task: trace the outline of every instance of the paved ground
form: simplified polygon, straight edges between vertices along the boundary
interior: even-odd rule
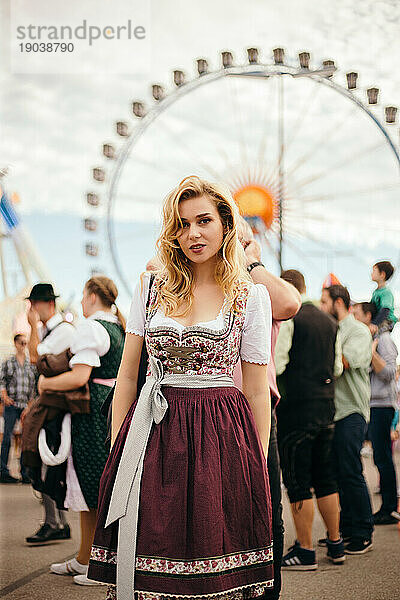
[[[24,538],[35,530],[42,516],[41,505],[28,485],[0,485],[1,545],[0,569],[2,586],[0,596],[8,600],[56,600],[66,598],[70,600],[100,600],[104,598],[104,588],[89,588],[77,586],[70,578],[49,574],[48,564],[73,556],[79,541],[79,525],[77,515],[71,513],[69,517],[73,534],[72,539],[47,546],[30,548],[25,545]],[[348,557],[344,566],[333,566],[327,560],[323,549],[318,549],[319,570],[314,573],[284,573],[284,584],[282,600],[395,600],[400,598],[400,528],[394,525],[377,528],[374,539],[374,550],[361,557]],[[286,499],[284,516],[287,533],[286,546],[290,545],[294,537],[292,524]],[[371,460],[367,458],[365,462],[367,476],[371,491],[376,488],[376,473]],[[319,518],[315,521],[314,534],[315,539],[323,535],[324,529]],[[372,495],[375,506],[379,501],[379,496]]]
[[[317,572],[283,572],[283,589],[282,600],[398,600],[400,596],[400,525],[378,526],[374,534],[374,549],[366,554],[359,556],[347,556],[345,564],[338,566],[334,565],[327,560],[324,548],[317,548],[317,558],[319,566]],[[377,474],[370,457],[364,460],[366,477],[371,491],[377,489]],[[284,519],[287,532],[285,541],[287,546],[291,544],[293,539],[293,528],[290,517],[290,509],[286,500],[284,507]],[[319,514],[314,523],[314,540],[324,535],[324,528]],[[371,498],[376,511],[380,505],[380,496],[372,493]],[[399,455],[396,462],[400,466]]]

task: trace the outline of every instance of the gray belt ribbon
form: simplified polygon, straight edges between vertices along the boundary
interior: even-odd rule
[[[147,378],[139,396],[127,436],[119,465],[113,489],[105,527],[119,520],[119,529],[117,555],[117,600],[134,600],[134,580],[135,576],[137,531],[141,480],[145,453],[153,422],[159,424],[164,417],[168,408],[168,404],[160,389],[163,384],[174,387],[204,388],[211,387],[233,387],[234,383],[231,377],[223,375],[204,375],[164,374],[161,360],[150,357],[149,362],[151,370],[151,376]]]

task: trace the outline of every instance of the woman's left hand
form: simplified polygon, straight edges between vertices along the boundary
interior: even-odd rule
[[[245,251],[246,261],[248,265],[254,262],[259,262],[261,259],[261,248],[259,243],[255,240],[251,240],[247,242],[246,241],[246,246],[244,247]]]
[[[42,394],[47,388],[46,386],[47,378],[42,375],[40,375],[37,386],[38,386],[38,390],[39,394]]]

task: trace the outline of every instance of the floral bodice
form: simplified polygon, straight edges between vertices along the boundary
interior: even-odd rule
[[[214,321],[190,326],[185,326],[164,315],[157,305],[157,286],[153,284],[148,298],[149,281],[147,275],[141,292],[136,288],[126,332],[144,336],[149,356],[157,358],[162,362],[165,374],[169,373],[209,375],[227,375],[231,377],[239,357],[249,362],[268,364],[270,355],[271,310],[269,296],[264,286],[245,283],[241,285],[236,302],[235,310],[222,311]]]
[[[232,376],[234,367],[239,357],[240,340],[245,316],[245,309],[248,292],[248,287],[241,290],[237,302],[237,314],[232,310],[223,315],[222,328],[216,329],[209,328],[203,325],[186,326],[183,330],[173,329],[173,323],[159,326],[152,327],[152,317],[158,308],[154,308],[157,294],[156,285],[151,287],[145,338],[148,353],[162,361],[165,373],[209,374],[224,374]]]

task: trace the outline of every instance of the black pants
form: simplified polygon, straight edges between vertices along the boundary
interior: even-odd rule
[[[334,460],[337,473],[341,509],[340,526],[342,535],[353,539],[370,540],[373,532],[373,521],[371,505],[368,489],[363,473],[363,469],[360,454],[361,448],[364,441],[367,427],[364,417],[358,413],[354,413],[337,421],[335,425],[335,431],[333,445]]]
[[[314,491],[316,498],[332,495],[338,491],[332,458],[332,444],[334,432],[334,423],[323,424],[313,423],[304,424],[300,423],[296,426],[292,423],[288,423],[279,417],[278,443],[283,479],[291,504],[300,503],[307,499],[311,499]]]
[[[267,590],[262,598],[270,600],[278,600],[281,589],[281,564],[283,552],[284,536],[284,528],[282,516],[280,466],[277,441],[277,432],[275,412],[273,409],[271,419],[271,430],[269,443],[267,464],[268,468],[271,497],[272,511],[273,550],[274,572],[274,585],[273,589]]]
[[[393,460],[390,434],[392,421],[394,416],[394,408],[388,407],[373,407],[371,410],[371,419],[369,429],[370,439],[372,443],[373,449],[374,462],[379,472],[380,478],[380,485],[382,500],[381,510],[389,514],[397,509],[397,496],[396,475]]]

